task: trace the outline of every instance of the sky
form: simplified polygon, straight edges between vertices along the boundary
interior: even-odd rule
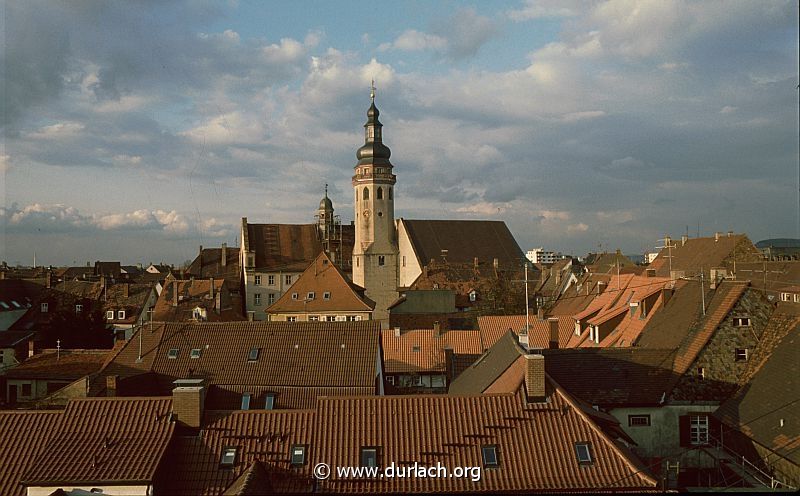
[[[466,2],[444,1],[76,1],[2,0],[2,148],[0,152],[0,259],[12,264],[37,264],[80,265],[96,260],[181,263],[195,257],[199,246],[237,245],[242,216],[252,223],[311,223],[326,186],[343,223],[353,220],[352,175],[362,138],[372,79],[396,176],[395,216],[414,219],[485,219],[505,221],[524,251],[536,247],[578,255],[599,249],[636,254],[654,250],[662,237],[730,230],[747,233],[753,241],[777,237],[800,237],[798,114],[798,5],[795,0],[611,1],[523,0]]]

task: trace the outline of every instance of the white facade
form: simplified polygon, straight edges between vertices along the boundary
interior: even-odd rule
[[[551,264],[563,259],[566,258],[563,254],[550,251],[545,251],[542,246],[528,251],[525,257],[533,263],[546,264]]]

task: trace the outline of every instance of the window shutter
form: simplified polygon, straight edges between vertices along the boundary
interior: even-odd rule
[[[679,427],[680,447],[688,447],[691,445],[690,436],[690,417],[687,415],[679,416]]]

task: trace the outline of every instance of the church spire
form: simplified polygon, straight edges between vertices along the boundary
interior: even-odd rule
[[[373,79],[370,89],[371,104],[367,113],[367,121],[364,126],[365,130],[365,144],[357,150],[358,165],[376,165],[391,166],[389,159],[391,155],[390,149],[382,143],[382,125],[379,120],[380,113],[375,104],[375,88]]]

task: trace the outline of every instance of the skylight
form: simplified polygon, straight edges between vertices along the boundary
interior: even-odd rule
[[[257,361],[259,356],[260,350],[259,348],[251,348],[248,355],[248,361]]]
[[[586,442],[575,443],[575,447],[577,458],[579,463],[584,464],[588,464],[592,463],[592,459],[591,455],[590,444]]]
[[[235,463],[237,451],[237,448],[224,448],[223,451],[220,463],[221,466],[226,467],[232,467]]]
[[[482,453],[483,463],[485,467],[498,467],[499,463],[497,451],[497,446],[491,445],[486,445],[482,447]]]
[[[330,292],[324,292],[323,295],[323,299],[326,300],[330,300],[331,294]]]
[[[275,396],[273,393],[269,393],[266,395],[265,402],[265,409],[270,410],[274,409],[274,406]]]
[[[249,393],[243,393],[242,396],[241,406],[241,410],[249,410],[250,406],[251,394]]]
[[[192,349],[190,353],[190,358],[195,359],[200,358],[201,354],[201,349]]]
[[[303,465],[305,462],[305,455],[306,447],[302,445],[294,445],[291,450],[291,461],[292,465]]]
[[[177,348],[173,348],[168,351],[167,358],[170,359],[176,359],[178,356],[179,351]]]

